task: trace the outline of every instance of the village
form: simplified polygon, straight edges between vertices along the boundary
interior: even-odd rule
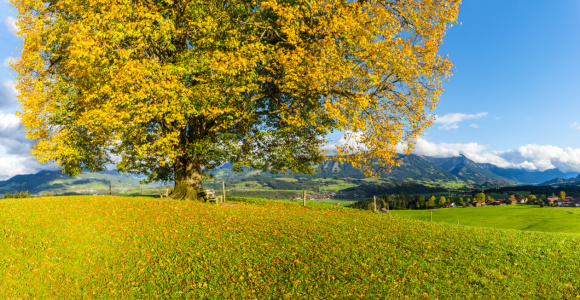
[[[557,196],[550,196],[537,199],[530,200],[526,197],[521,196],[517,195],[511,195],[510,197],[503,199],[487,199],[482,202],[475,201],[461,202],[456,203],[454,202],[446,203],[441,207],[446,207],[471,206],[475,207],[488,206],[508,205],[519,204],[543,204],[547,206],[568,207],[580,207],[580,198],[568,197],[561,198]]]

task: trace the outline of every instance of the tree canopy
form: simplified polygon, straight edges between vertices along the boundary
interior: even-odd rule
[[[559,194],[559,198],[561,199],[565,199],[566,197],[566,193],[564,191],[560,191]]]
[[[403,146],[410,152],[415,140],[434,119],[428,114],[435,106],[442,91],[442,81],[450,75],[451,62],[437,53],[447,28],[456,20],[460,0],[385,1],[305,0],[228,1],[142,0],[11,0],[19,12],[17,22],[23,42],[21,52],[13,67],[18,73],[17,84],[22,109],[19,113],[29,138],[34,141],[32,152],[40,161],[52,161],[61,166],[72,176],[85,170],[100,171],[113,163],[119,171],[147,175],[148,180],[176,181],[176,198],[193,198],[200,189],[202,174],[230,161],[239,171],[242,166],[264,170],[313,173],[313,164],[325,160],[328,133],[343,131],[352,142],[337,146],[335,159],[348,161],[371,176],[374,162],[388,169],[394,164],[398,147]]]
[[[477,193],[474,198],[474,201],[482,203],[484,202],[486,197],[484,193]]]
[[[426,203],[426,207],[431,207],[431,208],[435,207],[436,203],[436,201],[437,201],[435,196],[433,194],[427,201]]]

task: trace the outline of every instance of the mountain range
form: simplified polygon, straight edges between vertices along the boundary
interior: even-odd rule
[[[407,181],[436,183],[457,182],[477,186],[503,186],[521,184],[538,184],[559,178],[566,180],[577,177],[579,172],[564,172],[557,169],[551,169],[543,171],[533,171],[511,168],[503,168],[490,164],[477,163],[464,156],[442,158],[414,155],[415,154],[405,155],[399,154],[399,166],[394,167],[390,172],[379,172],[382,180],[388,182],[403,182]],[[318,166],[318,172],[311,177],[318,178],[365,178],[361,171],[348,164],[329,159],[325,163]],[[240,173],[231,172],[231,165],[227,164],[212,173],[219,180],[228,180],[246,178],[264,173],[257,171],[248,171]],[[304,174],[287,175],[279,174],[273,177],[304,177]]]
[[[494,165],[477,163],[464,156],[441,158],[422,156],[412,154],[399,156],[399,165],[388,172],[378,170],[381,180],[388,183],[411,182],[426,183],[432,186],[441,186],[451,183],[460,186],[485,187],[497,187],[521,184],[561,185],[568,184],[580,185],[580,177],[578,172],[563,172],[554,168],[542,172],[519,169],[501,168]],[[36,174],[15,176],[5,181],[0,181],[0,194],[29,190],[33,194],[50,191],[56,194],[77,194],[108,193],[108,184],[110,180],[115,194],[127,194],[143,192],[145,190],[156,191],[161,184],[144,186],[139,183],[139,179],[112,171],[97,173],[84,173],[72,178],[59,171],[42,171]],[[350,179],[354,182],[362,181],[365,177],[359,169],[353,168],[349,163],[342,163],[329,159],[317,167],[318,172],[310,178]],[[254,170],[237,173],[233,172],[231,164],[227,164],[212,172],[216,180],[238,180],[258,175],[263,175],[276,178],[290,177],[299,178],[310,177],[304,174],[272,174]]]
[[[49,192],[60,195],[75,194],[108,194],[109,190],[109,182],[111,185],[112,193],[128,195],[133,194],[140,194],[144,192],[152,193],[153,191],[159,189],[156,185],[142,185],[139,178],[131,177],[121,173],[113,171],[107,171],[96,173],[86,172],[73,177],[68,176],[58,169],[54,171],[41,171],[35,174],[21,175],[17,175],[5,181],[0,181],[0,195],[7,193],[13,194],[22,191],[28,191],[32,194],[39,194]]]

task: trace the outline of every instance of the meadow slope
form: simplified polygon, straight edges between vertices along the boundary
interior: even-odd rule
[[[177,299],[222,298],[365,298],[369,299],[390,298],[560,298],[575,297],[580,294],[579,259],[580,247],[578,235],[519,231],[461,226],[391,217],[386,214],[335,208],[305,208],[298,205],[270,203],[230,203],[223,205],[153,199],[98,196],[2,200],[0,204],[0,298],[173,298]]]

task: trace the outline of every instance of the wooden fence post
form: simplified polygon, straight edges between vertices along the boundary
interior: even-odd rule
[[[376,212],[377,211],[376,200],[376,196],[374,196],[374,211]]]
[[[222,199],[224,204],[226,201],[225,185],[225,181],[222,181],[222,188],[223,192],[222,196],[223,194]]]
[[[430,220],[432,223],[432,209],[430,212]]]
[[[303,190],[303,206],[306,206],[306,192],[307,191]]]
[[[109,179],[109,191],[110,197],[112,194],[111,183]]]

